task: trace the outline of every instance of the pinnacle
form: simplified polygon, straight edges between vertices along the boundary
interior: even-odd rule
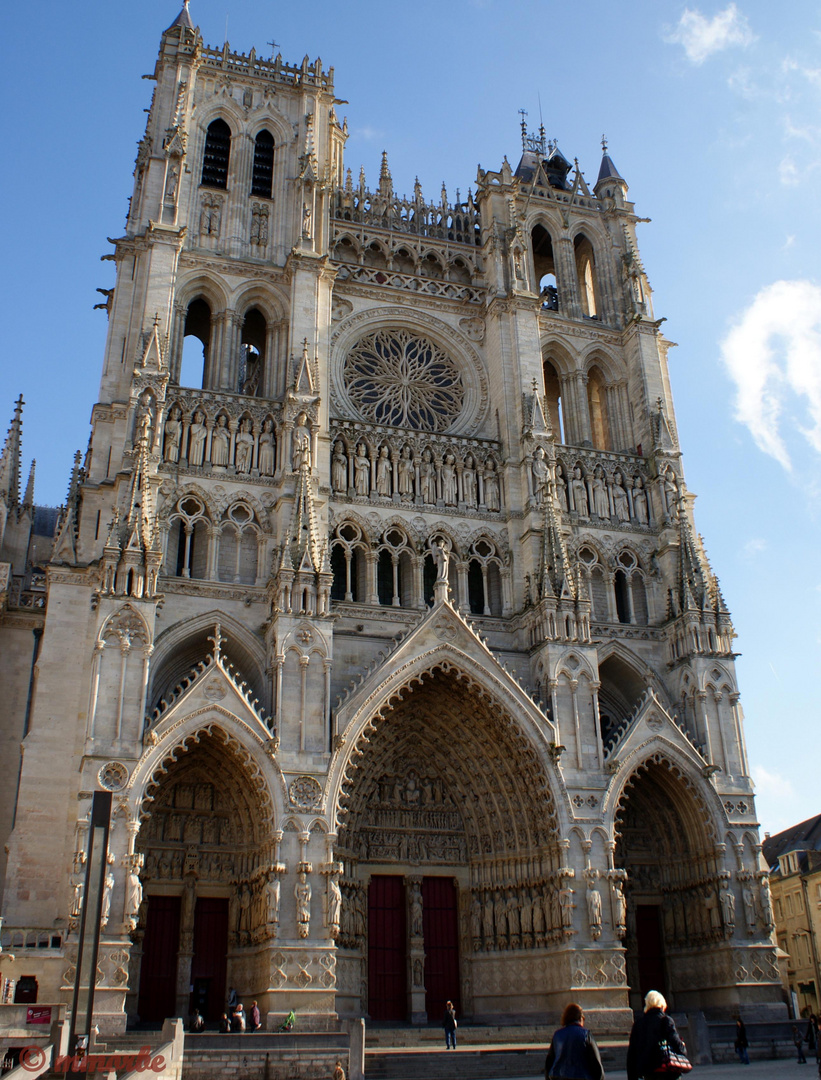
[[[0,498],[4,497],[8,505],[18,505],[20,500],[21,449],[22,435],[22,411],[25,404],[21,393],[15,404],[14,416],[11,422],[0,458]]]

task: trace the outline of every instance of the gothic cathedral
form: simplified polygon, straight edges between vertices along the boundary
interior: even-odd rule
[[[333,69],[207,47],[185,8],[161,38],[152,106],[139,148],[125,234],[112,243],[117,285],[108,299],[108,337],[88,453],[77,461],[60,515],[35,506],[32,482],[21,497],[21,401],[0,461],[0,662],[6,707],[0,720],[6,779],[0,797],[1,860],[4,973],[36,978],[40,1001],[71,1000],[93,791],[113,793],[96,1001],[101,1031],[201,1010],[209,1020],[221,1015],[228,986],[258,1000],[269,1028],[293,1007],[305,1027],[347,1017],[425,1022],[453,999],[461,1018],[545,1017],[575,998],[600,1030],[623,1030],[647,989],[664,990],[676,1010],[775,1011],[781,993],[734,667],[732,621],[696,530],[681,461],[663,337],[655,319],[627,188],[606,148],[593,189],[555,144],[523,127],[521,161],[479,173],[468,198],[396,194],[385,154],[375,186],[343,166],[347,126],[337,115]]]

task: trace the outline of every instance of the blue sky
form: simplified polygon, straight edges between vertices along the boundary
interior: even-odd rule
[[[735,620],[746,731],[763,830],[774,831],[821,811],[818,795],[821,578],[818,537],[821,502],[821,275],[819,268],[821,153],[821,9],[810,0],[677,3],[666,0],[593,0],[584,6],[544,0],[421,0],[412,5],[378,2],[277,5],[251,0],[192,0],[191,13],[208,44],[230,46],[264,52],[274,40],[288,63],[319,56],[336,70],[336,88],[351,127],[346,163],[375,182],[382,149],[387,149],[396,190],[410,192],[417,175],[427,196],[472,186],[478,165],[496,169],[505,154],[515,168],[520,149],[518,109],[525,108],[534,129],[541,113],[548,136],[595,181],[603,132],[640,215],[653,219],[640,232],[642,255],[654,289],[655,314],[672,340],[671,369],[688,486],[697,494],[696,519]],[[18,392],[25,394],[24,464],[37,457],[38,501],[56,504],[63,500],[73,451],[86,446],[91,406],[96,399],[106,323],[95,288],[113,285],[111,264],[98,261],[122,231],[133,163],[153,84],[140,78],[152,71],[160,34],[177,14],[176,0],[144,0],[140,5],[45,0],[37,5],[5,5],[2,21],[6,164],[1,177],[3,342],[0,365],[0,424],[6,425]]]

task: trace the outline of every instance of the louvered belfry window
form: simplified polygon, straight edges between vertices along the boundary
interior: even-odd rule
[[[272,194],[274,144],[273,136],[266,130],[261,130],[255,140],[251,195],[270,198]]]
[[[201,181],[202,186],[225,189],[227,184],[231,137],[230,129],[225,121],[221,119],[216,119],[209,126],[207,130]]]

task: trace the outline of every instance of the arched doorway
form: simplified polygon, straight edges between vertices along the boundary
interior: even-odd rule
[[[638,1009],[645,994],[652,989],[663,992],[673,1008],[685,1008],[694,1002],[705,1003],[711,979],[709,956],[726,943],[719,894],[722,860],[711,828],[710,815],[695,786],[678,766],[659,753],[638,767],[624,786],[616,816],[616,866],[626,871],[625,895],[627,906],[625,945],[631,1008]]]
[[[273,859],[273,809],[259,771],[249,767],[248,755],[221,727],[211,724],[173,749],[148,783],[143,802],[144,819],[135,846],[142,859],[143,900],[132,953],[129,1012],[136,1013],[143,1022],[159,1022],[170,1016],[188,1016],[193,1007],[199,1008],[207,1020],[216,1021],[223,1013],[228,985],[241,988],[243,994],[262,997],[267,985],[255,985],[256,956],[263,944],[277,932],[268,919],[267,885]]]
[[[563,939],[558,898],[561,858],[553,801],[545,771],[532,743],[496,700],[447,661],[415,678],[412,691],[383,719],[372,720],[350,759],[340,801],[343,813],[335,852],[342,865],[343,910],[338,960],[342,984],[358,987],[361,996],[356,1005],[373,1020],[439,1020],[449,998],[463,1015],[484,1016],[529,1012],[545,1007],[525,989],[527,978],[501,993],[498,967],[528,973]]]

